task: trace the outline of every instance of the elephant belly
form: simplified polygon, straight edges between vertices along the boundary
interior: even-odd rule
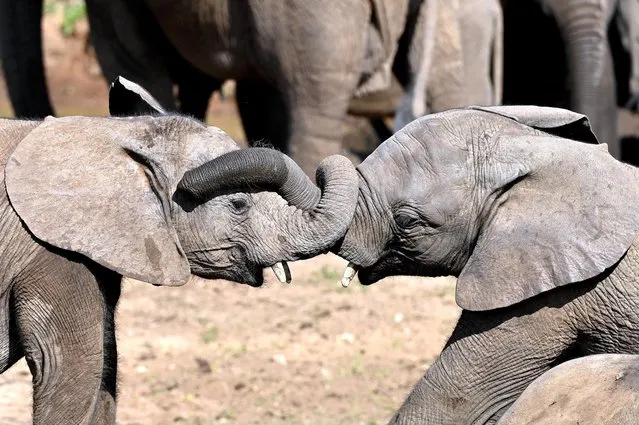
[[[185,59],[205,73],[219,79],[240,78],[247,77],[250,73],[251,67],[246,55],[250,42],[248,38],[248,16],[242,16],[243,2],[231,2],[227,0],[147,0],[148,5],[168,38]]]

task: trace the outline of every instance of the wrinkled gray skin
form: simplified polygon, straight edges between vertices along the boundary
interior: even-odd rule
[[[639,416],[639,355],[600,354],[588,356],[566,362],[553,368],[534,381],[523,393],[499,421],[497,425],[635,425]]]
[[[421,0],[412,0],[416,6],[409,8],[409,0],[299,0],[283,3],[279,0],[188,0],[184,1],[152,0],[88,0],[86,4],[93,42],[102,70],[109,81],[121,75],[142,85],[167,109],[175,109],[172,83],[179,84],[181,111],[202,118],[210,95],[226,79],[237,79],[237,98],[240,113],[249,141],[266,140],[288,153],[311,175],[322,158],[341,151],[342,125],[352,96],[363,96],[390,87],[393,63],[400,39],[406,26],[419,18]],[[17,116],[52,113],[46,94],[41,61],[39,23],[42,0],[27,0],[23,6],[9,0],[0,1],[0,41],[2,45],[4,68]],[[33,113],[28,104],[39,102]],[[411,39],[404,42],[411,50]]]
[[[639,244],[636,240],[639,223],[639,176],[635,168],[615,160],[597,141],[585,116],[564,109],[527,106],[458,109],[418,118],[391,137],[358,166],[359,190],[355,215],[342,241],[330,249],[359,267],[359,281],[367,285],[391,275],[457,276],[456,301],[464,311],[440,356],[414,388],[392,420],[392,424],[492,424],[533,380],[555,365],[569,359],[595,353],[639,353]]]
[[[632,64],[629,99],[623,101],[629,107],[636,103],[639,87],[636,82],[639,75],[639,6],[635,0],[522,0],[512,1],[502,0],[504,7],[504,104],[530,104],[563,107],[589,116],[596,136],[607,142],[612,156],[621,159],[621,148],[617,130],[617,84],[628,86],[626,81],[616,81],[613,61],[620,62],[621,58],[612,56],[610,44],[610,31],[617,31],[630,55]],[[628,75],[628,71],[617,73]]]
[[[223,131],[179,115],[159,115],[147,93],[126,80],[118,80],[112,91],[111,110],[122,113],[145,106],[152,115],[130,118],[49,117],[43,121],[0,120],[0,157],[4,166],[0,196],[0,374],[24,355],[33,376],[33,423],[38,424],[114,424],[117,362],[113,317],[123,275],[157,285],[184,285],[192,274],[208,278],[222,278],[258,286],[263,282],[262,267],[272,264],[270,258],[286,256],[276,248],[282,244],[290,252],[312,253],[311,242],[298,236],[316,233],[307,223],[346,220],[332,223],[344,233],[355,203],[329,205],[340,198],[330,195],[347,180],[356,185],[355,168],[343,157],[328,158],[318,174],[325,192],[310,184],[311,196],[291,196],[285,185],[292,181],[309,182],[302,170],[283,158],[279,166],[286,183],[270,192],[230,194],[206,201],[190,196],[226,182],[187,179],[182,176],[213,159],[235,154],[239,148]],[[284,214],[298,221],[299,229],[290,221],[284,229],[263,224],[264,218]],[[323,247],[330,238],[336,240],[342,235],[327,236],[324,231],[316,240]],[[242,238],[230,231],[240,223],[246,228]],[[322,212],[335,207],[347,212],[329,216]],[[340,191],[353,198],[357,189]]]

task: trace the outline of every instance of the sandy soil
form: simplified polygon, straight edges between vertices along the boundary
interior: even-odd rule
[[[369,425],[386,423],[411,388],[439,352],[460,312],[454,302],[454,282],[449,279],[422,280],[398,278],[365,288],[355,281],[346,291],[338,283],[345,262],[333,255],[328,255],[290,265],[295,281],[290,285],[279,285],[267,270],[267,284],[258,289],[222,281],[195,280],[182,288],[156,288],[137,281],[126,281],[116,317],[119,355],[119,395],[118,424],[248,424]],[[75,38],[63,38],[57,29],[59,21],[49,16],[44,22],[46,61],[52,100],[59,114],[105,115],[107,111],[107,87],[91,54],[85,52],[84,37],[87,28],[82,24]],[[0,424],[22,425],[30,423],[31,377],[23,360],[0,377]],[[232,102],[213,99],[208,119],[242,142],[244,137]],[[0,78],[0,115],[11,115],[4,84]]]

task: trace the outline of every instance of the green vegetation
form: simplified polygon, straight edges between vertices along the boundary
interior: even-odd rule
[[[202,341],[206,344],[207,344],[216,340],[219,334],[219,330],[217,326],[213,326],[208,328],[201,334]]]
[[[86,18],[86,6],[83,0],[46,0],[44,7],[44,14],[55,14],[61,6],[62,10],[62,22],[60,26],[60,30],[65,37],[74,36],[77,23]]]

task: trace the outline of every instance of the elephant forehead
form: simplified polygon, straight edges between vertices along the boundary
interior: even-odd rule
[[[184,147],[185,157],[190,167],[196,167],[204,163],[212,160],[221,155],[231,151],[240,149],[237,143],[221,129],[209,125],[203,132],[199,133],[187,134],[185,138],[185,143]]]

